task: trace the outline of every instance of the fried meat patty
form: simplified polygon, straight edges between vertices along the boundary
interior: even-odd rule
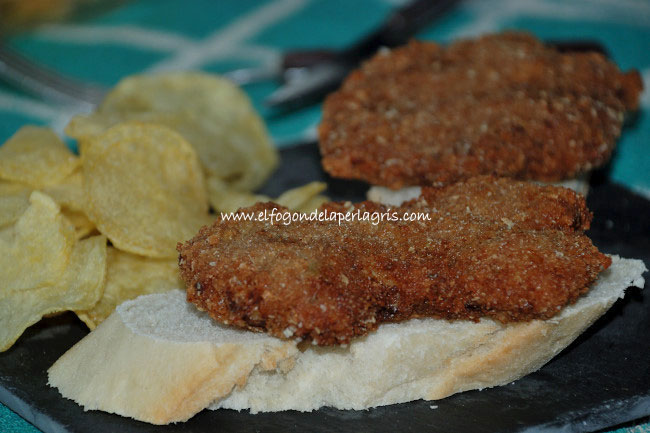
[[[567,179],[607,162],[621,131],[625,112],[638,108],[642,82],[637,71],[622,73],[617,66],[598,53],[559,53],[528,34],[504,33],[454,43],[446,47],[430,42],[414,42],[394,50],[381,52],[349,75],[340,89],[328,96],[324,105],[319,137],[323,168],[334,177],[358,179],[395,189],[410,185],[432,185],[452,182],[483,174],[547,181]]]
[[[567,189],[485,177],[443,187],[424,188],[421,197],[393,210],[374,202],[325,204],[320,210],[329,212],[390,213],[419,212],[430,217],[430,221],[358,221],[302,221],[289,224],[267,221],[238,221],[222,219],[201,229],[196,237],[178,246],[181,275],[186,283],[188,300],[220,322],[285,338],[292,337],[310,340],[319,345],[341,344],[375,329],[381,322],[395,322],[417,317],[477,320],[482,317],[491,317],[504,322],[550,318],[585,292],[601,271],[610,265],[611,260],[599,251],[582,232],[589,227],[591,217],[583,197]],[[238,211],[245,214],[288,210],[272,203],[259,204]]]

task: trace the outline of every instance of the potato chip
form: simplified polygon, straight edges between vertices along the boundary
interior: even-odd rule
[[[42,191],[51,197],[62,207],[72,211],[83,212],[85,208],[85,196],[83,191],[82,176],[81,170],[76,170],[71,174],[59,183],[46,187]]]
[[[73,225],[75,229],[75,233],[76,239],[81,239],[96,231],[96,227],[94,223],[89,219],[85,213],[76,211],[69,210],[64,208],[62,209],[62,213]]]
[[[82,153],[83,165],[84,189],[87,201],[87,215],[96,225],[100,232],[106,235],[116,247],[132,253],[153,257],[176,257],[175,247],[178,242],[191,238],[201,226],[210,222],[203,176],[195,151],[179,134],[164,126],[134,122],[126,122],[111,128],[90,140]]]
[[[60,183],[44,188],[44,192],[55,200],[61,207],[62,213],[74,226],[77,240],[85,237],[95,231],[95,225],[88,217],[85,212],[86,206],[86,201],[83,186],[83,177],[81,169],[75,171]]]
[[[0,178],[23,183],[36,188],[40,188],[57,183],[70,174],[79,164],[79,159],[70,151],[59,137],[52,131],[46,128],[31,126],[25,126],[18,131],[5,143],[0,148]]]
[[[0,180],[0,196],[5,195],[10,195],[18,192],[25,191],[29,191],[31,194],[32,188],[28,186],[21,183],[8,181]]]
[[[9,349],[27,327],[39,321],[43,316],[60,311],[89,308],[99,301],[102,294],[106,269],[106,238],[102,236],[96,236],[77,243],[71,253],[69,264],[58,281],[51,285],[35,288],[27,288],[15,291],[0,289],[0,352]]]
[[[251,206],[258,202],[265,202],[272,201],[271,197],[236,190],[228,186],[222,179],[215,177],[209,177],[207,181],[207,187],[209,200],[212,207],[219,212],[234,212],[239,208]]]
[[[101,112],[95,112],[88,114],[82,114],[74,116],[66,126],[65,131],[67,135],[78,140],[78,146],[81,154],[88,141],[94,137],[103,133],[108,129],[121,123],[130,121],[144,123],[155,123],[175,129],[172,125],[175,119],[174,115],[153,112],[135,113],[125,113],[105,111]]]
[[[283,193],[276,199],[276,203],[296,211],[303,211],[302,207],[321,192],[325,190],[327,186],[324,182],[312,182],[303,186],[291,189]]]
[[[160,293],[175,289],[184,288],[184,284],[180,281],[177,259],[155,259],[131,254],[109,247],[108,254],[106,283],[103,294],[99,302],[89,310],[75,311],[80,319],[86,323],[91,330],[108,317],[118,305],[125,301],[145,294]]]
[[[43,191],[55,201],[61,208],[62,214],[74,225],[77,239],[85,237],[95,229],[95,225],[88,218],[83,211],[85,198],[82,186],[82,178],[81,171],[77,170],[60,183],[44,188]],[[33,188],[20,184],[0,181],[0,229],[16,221],[22,215],[29,205],[29,198]]]
[[[29,197],[31,193],[31,188],[20,184],[0,181],[0,228],[1,228],[14,223],[26,210],[29,206]]]
[[[318,194],[326,189],[326,184],[322,182],[312,182],[306,185],[288,190],[275,199],[271,198],[267,196],[238,191],[231,188],[220,179],[213,177],[209,177],[207,183],[210,203],[215,210],[219,212],[234,212],[241,208],[251,206],[259,202],[265,202],[272,201],[295,211],[304,212],[309,212],[317,208],[323,203],[329,200],[328,198]]]
[[[82,146],[91,138],[102,133],[107,129],[125,120],[125,116],[118,113],[100,113],[97,112],[89,114],[82,114],[74,116],[65,127],[65,133],[69,136],[78,140],[81,154],[83,152]],[[142,118],[137,120],[145,121]],[[156,122],[154,118],[152,123]]]
[[[254,110],[246,94],[227,80],[208,74],[192,72],[176,72],[167,74],[134,76],[122,80],[109,94],[96,112],[87,116],[76,116],[66,128],[67,133],[82,143],[120,121],[133,120],[163,124],[175,130],[185,137],[195,148],[206,174],[219,178],[235,189],[242,191],[253,190],[265,181],[278,163],[277,152],[271,143],[262,120]]]
[[[48,196],[35,190],[29,197],[30,205],[13,226],[4,229],[0,238],[0,275],[2,279],[2,289],[7,292],[36,288],[51,285],[59,281],[68,264],[75,240],[74,226],[61,215],[59,206]]]
[[[303,203],[300,207],[295,210],[305,213],[309,213],[321,207],[322,205],[331,200],[327,196],[321,195],[316,195],[307,201]]]

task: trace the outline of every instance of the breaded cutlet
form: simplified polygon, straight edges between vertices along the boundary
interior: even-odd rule
[[[435,43],[414,41],[403,47],[379,53],[348,76],[340,89],[327,97],[319,130],[319,142],[324,169],[335,177],[363,180],[371,184],[397,189],[411,185],[437,185],[486,174],[542,181],[558,181],[575,177],[608,161],[620,134],[626,113],[638,108],[642,83],[638,71],[623,72],[602,54],[591,52],[562,53],[525,33],[502,33],[456,42],[446,47]]]
[[[310,340],[319,345],[341,344],[375,329],[383,322],[399,322],[415,317],[476,320],[487,316],[505,322],[550,318],[587,291],[600,272],[610,265],[610,258],[599,252],[584,233],[592,219],[583,197],[568,189],[534,184],[503,178],[482,177],[443,187],[426,187],[419,198],[393,209],[374,202],[348,203],[326,203],[320,210],[330,213],[394,213],[400,218],[406,212],[419,212],[430,217],[428,221],[348,221],[297,221],[290,224],[258,220],[260,212],[285,212],[289,210],[272,203],[259,203],[238,212],[256,216],[252,221],[219,220],[203,229],[192,239],[178,246],[181,275],[186,284],[188,300],[220,322],[285,338],[291,337]]]

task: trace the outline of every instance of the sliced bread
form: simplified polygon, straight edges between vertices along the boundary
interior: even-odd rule
[[[253,412],[288,410],[308,411],[327,406],[343,409],[361,409],[419,399],[439,399],[457,392],[505,384],[538,369],[570,343],[624,294],[628,286],[643,287],[645,266],[642,261],[612,257],[613,263],[600,277],[588,293],[551,320],[504,324],[486,318],[479,322],[415,319],[402,323],[384,324],[375,332],[355,340],[345,347],[321,347],[284,340],[220,325],[186,302],[182,290],[144,296],[122,304],[112,316],[60,358],[49,370],[49,384],[88,410],[98,409],[157,424],[182,421],[211,404],[211,408],[249,409]]]

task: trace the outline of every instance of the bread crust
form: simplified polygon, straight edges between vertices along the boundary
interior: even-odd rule
[[[262,370],[274,369],[278,362],[294,354],[296,350],[293,343],[266,344],[252,343],[247,344],[229,343],[217,345],[210,342],[174,342],[137,334],[124,324],[119,314],[112,314],[109,318],[59,359],[48,371],[48,384],[57,387],[64,397],[69,398],[82,405],[85,410],[102,410],[154,424],[163,424],[185,421],[204,408],[216,398],[227,395],[235,386],[244,386],[247,377],[256,366]]]

